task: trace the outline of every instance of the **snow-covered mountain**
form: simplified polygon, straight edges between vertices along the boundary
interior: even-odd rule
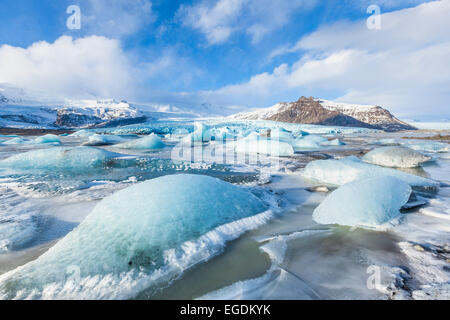
[[[83,101],[72,103],[71,105],[58,108],[55,123],[56,126],[65,128],[103,126],[111,126],[131,124],[145,122],[148,118],[144,113],[144,112],[124,101],[118,102],[114,100],[100,100],[96,101]]]
[[[255,111],[239,113],[229,117],[230,119],[239,120],[269,120],[293,123],[297,123],[359,127],[363,127],[380,129],[388,131],[409,130],[415,129],[414,127],[396,118],[387,110],[378,106],[370,105],[364,105],[348,104],[312,98],[301,97],[298,101],[289,103],[283,102],[268,108],[255,110]]]

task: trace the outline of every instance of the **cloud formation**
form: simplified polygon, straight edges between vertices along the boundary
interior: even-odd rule
[[[35,43],[26,48],[15,47],[7,45],[0,46],[0,83],[10,83],[27,90],[44,92],[57,99],[101,96],[102,97],[119,97],[128,95],[135,85],[132,73],[133,68],[128,58],[123,51],[119,41],[97,36],[92,36],[75,40],[67,36],[62,36],[53,43],[49,43],[44,41]]]
[[[301,58],[291,65],[281,64],[271,72],[255,75],[247,82],[241,84],[226,86],[218,90],[201,93],[209,99],[220,101],[225,104],[246,104],[252,106],[264,106],[269,101],[283,100],[287,96],[296,92],[300,95],[312,87],[316,91],[341,93],[339,100],[346,102],[376,104],[386,106],[401,116],[444,113],[442,106],[448,103],[448,83],[450,83],[450,33],[450,1],[438,1],[420,5],[416,7],[382,14],[382,30],[369,30],[366,26],[366,21],[344,22],[325,27],[299,40],[295,45],[277,49],[275,55],[282,55],[288,53],[301,52]]]
[[[287,24],[291,15],[297,10],[301,8],[306,9],[311,7],[317,1],[313,0],[277,0],[279,1],[265,0],[254,1],[250,0],[220,0],[216,1],[204,1],[190,6],[182,5],[178,12],[178,17],[182,20],[184,25],[197,30],[205,36],[209,44],[221,44],[228,40],[233,33],[243,32],[248,34],[253,42],[258,42],[265,36]]]

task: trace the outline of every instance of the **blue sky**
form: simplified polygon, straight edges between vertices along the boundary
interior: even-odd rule
[[[441,105],[450,98],[448,77],[444,76],[424,82],[433,70],[448,70],[448,43],[449,4],[447,0],[428,3],[418,0],[339,0],[252,0],[177,1],[151,0],[3,0],[0,9],[0,82],[19,86],[31,92],[67,99],[110,97],[164,106],[168,105],[194,109],[204,102],[229,111],[269,106],[279,101],[293,101],[303,94],[348,102],[384,105],[404,117],[428,115],[450,117],[448,105]],[[382,12],[380,30],[369,30],[366,25],[368,5],[377,4]],[[68,5],[79,5],[82,14],[80,30],[69,30],[66,26]]]

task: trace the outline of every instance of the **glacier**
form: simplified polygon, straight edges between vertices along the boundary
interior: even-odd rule
[[[432,159],[430,157],[422,154],[412,149],[400,146],[389,146],[385,147],[377,148],[369,152],[364,156],[363,155],[362,160],[369,163],[386,167],[403,168],[412,168],[417,167],[426,162]]]
[[[81,224],[36,260],[0,276],[0,298],[7,299],[16,298],[20,299],[35,298],[49,299],[88,298],[131,298],[141,290],[157,283],[159,279],[177,276],[186,268],[220,251],[225,241],[237,237],[240,233],[263,223],[268,217],[268,206],[249,191],[215,178],[199,175],[180,174],[160,177],[137,184],[117,192],[99,202]],[[78,271],[78,281],[72,281],[66,272]]]
[[[433,180],[406,173],[395,169],[382,167],[364,162],[355,156],[352,156],[337,160],[332,159],[328,160],[318,160],[310,162],[305,168],[302,174],[303,177],[311,180],[335,186],[339,186],[359,179],[383,176],[392,176],[404,181],[413,187],[435,188],[439,188],[439,183]]]
[[[165,144],[163,142],[156,134],[153,133],[145,137],[130,141],[122,143],[115,145],[115,147],[126,149],[142,150],[147,149],[151,150],[164,148]]]
[[[382,176],[378,177],[358,180],[342,185],[325,198],[323,202],[313,211],[313,220],[320,224],[336,224],[348,226],[357,226],[376,227],[385,223],[400,215],[400,210],[402,206],[408,202],[412,191],[410,186],[406,182],[391,176]]]
[[[90,147],[56,147],[49,149],[42,149],[29,151],[24,153],[20,153],[0,161],[0,167],[19,169],[59,170],[64,170],[68,171],[77,170],[84,170],[102,166],[107,166],[112,159],[122,155],[101,149]]]

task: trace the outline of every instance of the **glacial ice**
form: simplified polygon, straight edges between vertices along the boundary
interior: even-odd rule
[[[210,141],[212,137],[211,133],[210,128],[203,123],[199,122],[195,122],[195,131],[190,134],[183,139],[184,142],[189,142],[187,143],[194,142],[208,142]]]
[[[139,150],[150,149],[148,150],[159,149],[164,148],[165,144],[162,141],[156,134],[153,133],[149,135],[139,139],[130,141],[115,145],[115,147],[127,149],[132,149]]]
[[[268,139],[259,136],[254,132],[245,138],[237,141],[235,147],[235,151],[242,154],[262,154],[264,155],[281,157],[294,155],[294,150],[290,144],[286,142]]]
[[[110,159],[120,155],[107,151],[91,147],[54,147],[56,148],[35,150],[17,154],[3,160],[0,160],[0,167],[12,167],[15,169],[23,169],[62,170],[78,170],[87,169],[104,165],[110,160]]]
[[[338,139],[334,139],[332,140],[331,140],[324,142],[321,143],[322,146],[341,146],[346,144]]]
[[[450,145],[446,143],[439,142],[433,141],[426,141],[422,142],[412,142],[402,143],[403,146],[410,148],[417,151],[433,153],[440,153],[449,152],[450,150]]]
[[[45,134],[47,135],[36,137],[33,141],[34,144],[61,144],[60,138],[57,136],[53,134]]]
[[[216,254],[223,246],[226,241],[237,237],[241,233],[267,221],[268,207],[257,197],[244,189],[215,178],[199,175],[180,174],[165,176],[143,182],[122,190],[101,200],[81,224],[36,260],[10,272],[0,276],[0,298],[6,299],[17,298],[41,298],[45,299],[64,298],[83,298],[94,299],[132,298],[141,290],[157,284],[159,280],[167,280],[179,275],[185,269]],[[72,281],[66,272],[78,271],[78,281]]]
[[[327,141],[329,140],[321,136],[315,135],[308,135],[306,136],[297,138],[296,140],[292,142],[292,146],[296,149],[319,149],[321,148],[321,144],[329,142]]]
[[[303,176],[308,179],[331,185],[338,186],[360,179],[382,176],[392,176],[404,181],[413,187],[423,187],[436,188],[440,185],[438,182],[425,178],[410,174],[394,169],[382,167],[364,162],[354,156],[350,156],[339,160],[329,159],[331,160],[318,160],[310,162],[304,169]]]
[[[282,128],[274,128],[276,129],[272,129],[270,133],[270,138],[273,140],[277,140],[290,143],[294,138],[293,134],[289,131],[286,130]]]
[[[326,197],[322,203],[314,210],[313,217],[314,221],[320,224],[336,224],[350,226],[361,226],[376,227],[391,220],[399,215],[401,207],[408,202],[410,196],[412,191],[410,186],[403,181],[391,176],[382,176],[378,177],[358,180],[343,185]]]
[[[431,160],[431,157],[422,154],[412,149],[400,146],[388,146],[374,149],[365,155],[362,159],[363,161],[377,165],[388,167],[403,168],[411,168],[420,166],[421,164]]]
[[[101,146],[115,144],[122,142],[123,142],[124,139],[120,137],[113,135],[105,135],[93,134],[88,137],[88,141],[85,142],[81,145],[86,146]]]
[[[77,131],[69,135],[69,136],[76,137],[88,137],[95,134],[95,132],[86,130],[84,129]]]
[[[3,144],[8,145],[25,144],[31,143],[30,142],[30,140],[21,138],[20,137],[17,137],[13,138],[4,142],[3,143]]]

